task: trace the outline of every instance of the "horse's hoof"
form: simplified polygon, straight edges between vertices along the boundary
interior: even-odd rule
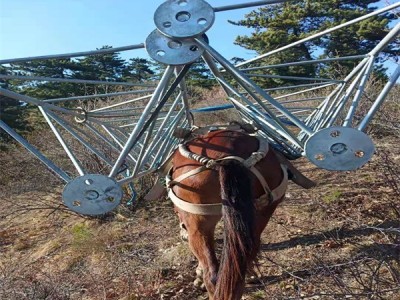
[[[199,278],[203,278],[203,269],[201,267],[197,267],[196,270],[196,277]]]
[[[182,241],[187,242],[188,242],[188,235],[187,231],[182,229],[180,232],[180,236],[182,240]]]
[[[206,290],[206,287],[202,279],[198,278],[193,282],[193,283],[195,287],[200,289],[204,291]]]
[[[246,278],[246,283],[249,284],[258,284],[262,283],[259,277],[257,276],[251,276]]]
[[[193,283],[195,287],[200,288],[202,287],[203,283],[202,279],[198,278],[196,278]]]

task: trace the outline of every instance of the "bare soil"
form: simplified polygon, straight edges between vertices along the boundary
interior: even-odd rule
[[[122,207],[117,213],[100,219],[89,219],[70,213],[60,206],[62,188],[53,183],[52,193],[45,189],[15,189],[1,189],[0,205],[0,299],[118,299],[123,300],[146,299],[207,299],[207,294],[194,286],[196,262],[185,243],[180,240],[178,222],[170,202],[165,199],[149,202],[140,199],[132,209]],[[294,162],[307,175],[319,183],[313,190],[304,190],[291,183],[286,201],[278,209],[263,235],[263,242],[258,261],[257,276],[250,277],[244,299],[400,299],[400,146],[397,137],[376,138],[377,153],[371,161],[361,169],[353,172],[330,172],[319,169],[303,159]],[[222,243],[219,232],[216,241]]]

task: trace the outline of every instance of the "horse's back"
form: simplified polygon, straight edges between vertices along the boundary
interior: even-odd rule
[[[258,138],[241,131],[225,130],[218,130],[193,138],[185,143],[188,150],[193,153],[214,160],[216,160],[231,156],[234,156],[246,159],[259,149],[259,142]],[[214,170],[210,169],[203,172],[192,178],[185,181],[184,189],[177,188],[177,193],[184,197],[189,197],[192,203],[213,203],[220,202],[220,187],[218,177],[218,173]],[[281,184],[282,174],[280,163],[273,151],[269,150],[264,158],[255,165],[268,183],[270,189],[273,189]],[[201,163],[185,157],[178,151],[174,154],[173,163],[174,167],[173,172],[175,178],[203,165]],[[252,177],[252,186],[254,197],[260,197],[265,191],[253,174],[250,171],[248,175]],[[195,194],[201,193],[201,197]]]

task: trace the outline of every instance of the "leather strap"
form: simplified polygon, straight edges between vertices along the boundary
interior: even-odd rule
[[[265,207],[269,205],[282,198],[285,194],[287,189],[288,183],[288,173],[287,168],[285,165],[281,165],[281,168],[283,172],[283,178],[279,186],[277,187],[273,190],[268,193],[266,193],[258,198],[254,200],[254,204],[257,210],[260,210]]]
[[[168,195],[171,200],[174,204],[174,205],[182,210],[193,214],[202,215],[221,215],[222,205],[221,203],[211,204],[194,204],[183,200],[176,196],[172,189],[172,188],[168,190]]]
[[[208,169],[206,166],[201,166],[197,168],[190,171],[186,173],[182,174],[173,180],[172,179],[172,168],[171,168],[166,177],[166,182],[167,188],[172,188],[173,186],[178,184],[187,178],[188,178],[195,175]]]
[[[252,172],[258,179],[264,190],[265,194],[254,201],[254,204],[257,209],[261,209],[266,206],[283,197],[285,193],[288,183],[288,177],[287,166],[281,165],[284,175],[281,183],[278,187],[271,191],[265,179],[258,169],[254,166],[265,157],[269,150],[269,145],[266,140],[258,138],[259,142],[259,148],[257,152],[253,152],[249,158],[245,159],[238,156],[229,156],[219,159],[214,160],[191,152],[183,144],[179,145],[179,152],[185,157],[197,161],[203,165],[179,176],[172,181],[172,167],[166,177],[166,183],[169,197],[174,204],[179,208],[190,213],[202,215],[221,215],[222,203],[212,204],[195,204],[182,200],[174,194],[172,187],[177,184],[190,177],[200,173],[206,170],[213,169],[220,163],[225,160],[235,160],[240,162]]]
[[[193,204],[189,202],[183,200],[176,196],[172,189],[173,188],[168,188],[168,195],[171,200],[174,204],[176,206],[184,211],[194,214],[203,215],[221,215],[222,205],[221,203],[211,204]],[[254,204],[257,210],[260,210],[265,207],[269,205],[282,198],[286,191],[288,184],[288,174],[286,165],[281,165],[282,170],[284,175],[281,184],[273,190],[269,191],[260,197],[254,200]],[[168,187],[171,180],[171,176],[172,175],[168,174],[166,179]],[[202,167],[195,169],[194,170],[200,169]],[[263,190],[266,190],[265,186]],[[189,173],[183,174],[185,175]]]

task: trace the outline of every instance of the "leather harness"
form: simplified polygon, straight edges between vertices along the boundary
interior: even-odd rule
[[[174,204],[176,206],[184,211],[194,214],[203,215],[221,215],[222,207],[222,203],[210,204],[193,204],[177,197],[173,191],[172,187],[177,184],[190,177],[207,170],[213,169],[224,160],[235,160],[240,162],[246,167],[257,177],[265,192],[262,196],[254,200],[254,204],[257,210],[260,210],[269,205],[282,198],[286,191],[288,183],[288,174],[286,165],[281,164],[283,175],[282,181],[278,187],[271,191],[265,179],[255,165],[266,156],[269,150],[269,145],[265,140],[259,138],[259,147],[258,151],[252,153],[249,158],[245,159],[237,156],[229,156],[219,159],[214,160],[203,156],[198,155],[189,151],[185,145],[181,144],[179,147],[180,154],[185,157],[197,161],[203,165],[199,167],[181,175],[174,179],[172,179],[172,167],[169,171],[166,177],[166,183],[169,197]]]

